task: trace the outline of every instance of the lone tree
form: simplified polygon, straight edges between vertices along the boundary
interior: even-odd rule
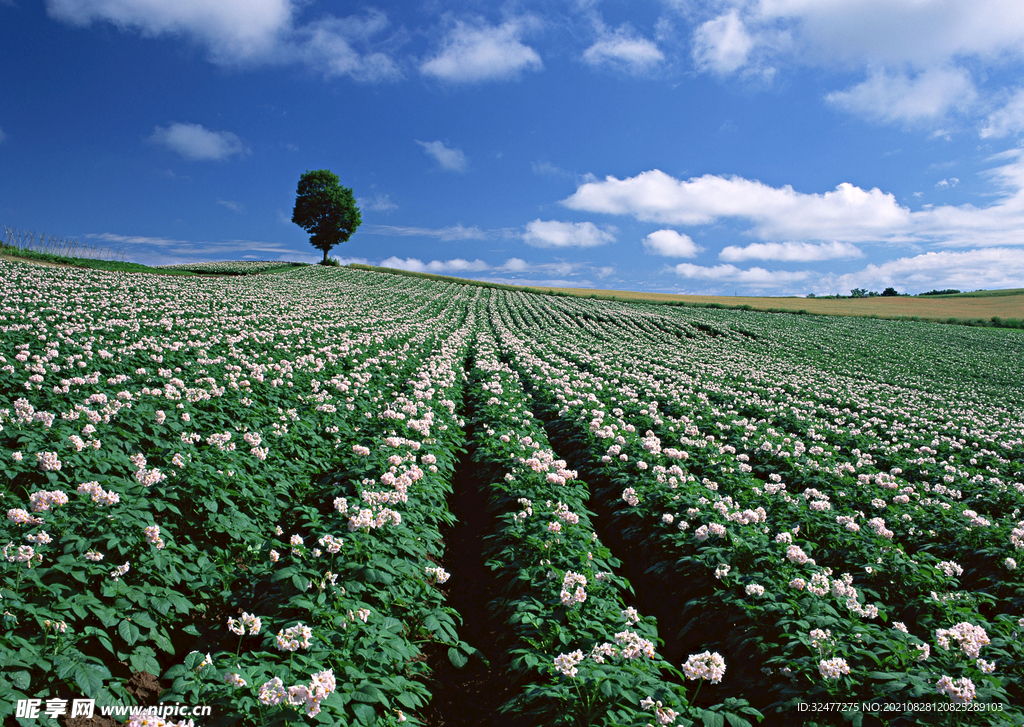
[[[329,170],[306,171],[299,179],[292,221],[310,233],[310,242],[313,247],[323,251],[324,258],[321,264],[327,264],[329,250],[336,245],[347,241],[361,223],[361,215],[351,189],[340,185],[340,178]]]

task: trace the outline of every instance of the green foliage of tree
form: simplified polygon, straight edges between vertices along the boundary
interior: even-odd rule
[[[880,295],[883,296],[890,297],[899,295],[898,291],[893,287],[886,287]]]
[[[324,253],[322,264],[328,264],[328,252],[333,247],[348,240],[361,223],[361,214],[354,197],[352,189],[341,185],[339,177],[326,169],[305,172],[300,178],[297,188],[297,196],[291,221],[310,233],[310,244]]]

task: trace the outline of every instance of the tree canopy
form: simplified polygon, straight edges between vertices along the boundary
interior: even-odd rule
[[[341,185],[339,176],[325,169],[304,172],[298,183],[297,194],[292,221],[310,234],[310,244],[324,253],[323,265],[327,263],[329,249],[348,240],[361,223],[361,214],[354,197],[352,189]]]

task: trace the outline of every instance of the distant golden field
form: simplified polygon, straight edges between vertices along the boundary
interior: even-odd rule
[[[1024,318],[1024,289],[1020,289],[948,296],[902,297],[876,297],[853,299],[838,299],[782,297],[705,296],[573,288],[539,288],[538,290],[557,292],[584,297],[614,298],[621,301],[652,302],[677,302],[689,304],[714,304],[730,307],[746,305],[759,310],[802,310],[814,314],[861,316],[896,317],[916,317],[933,320],[962,319]]]

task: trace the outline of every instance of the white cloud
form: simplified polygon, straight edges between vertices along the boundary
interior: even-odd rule
[[[369,234],[420,237],[433,237],[443,241],[464,240],[482,240],[494,237],[502,231],[486,231],[476,226],[466,227],[461,224],[439,228],[433,228],[385,225],[368,225],[361,227],[360,231]]]
[[[420,66],[421,73],[449,82],[475,82],[516,78],[525,70],[541,70],[543,66],[540,56],[535,50],[521,42],[522,35],[532,21],[524,19],[508,21],[499,26],[491,26],[484,24],[469,24],[459,20],[449,33],[440,51]]]
[[[866,190],[847,183],[839,184],[833,192],[801,194],[788,185],[778,188],[742,178],[709,175],[680,181],[656,169],[622,180],[611,177],[582,184],[563,204],[574,210],[632,216],[640,220],[672,225],[707,225],[730,219],[750,224],[747,233],[767,241],[848,243],[883,242],[931,244],[936,247],[1017,247],[1024,243],[1024,149],[1015,149],[992,156],[989,161],[1002,163],[984,173],[996,187],[995,201],[983,208],[971,204],[929,206],[914,212],[896,202],[895,196],[877,189]],[[759,252],[786,250],[782,248],[750,248]],[[825,246],[822,250],[850,249]]]
[[[369,10],[364,17],[356,16],[341,18],[328,15],[305,25],[295,25],[298,0],[162,0],[47,0],[48,14],[55,19],[79,26],[87,26],[94,22],[109,22],[124,31],[136,31],[145,37],[181,36],[206,48],[212,62],[222,65],[244,65],[301,62],[329,76],[347,75],[358,81],[381,81],[402,77],[398,66],[388,54],[371,49],[371,36],[387,27],[386,15],[379,10]],[[368,46],[360,53],[357,46]]]
[[[379,266],[418,272],[444,274],[464,272],[479,272],[490,269],[488,265],[481,260],[468,261],[460,258],[445,261],[435,260],[425,263],[417,258],[409,258],[403,259],[393,256],[380,262]]]
[[[166,127],[156,127],[150,139],[165,146],[188,159],[195,160],[221,160],[248,153],[242,142],[234,133],[223,131],[211,131],[199,124],[175,122]]]
[[[692,40],[693,59],[698,70],[726,75],[768,63],[817,67],[847,72],[861,68],[866,80],[852,88],[829,94],[829,99],[839,108],[882,122],[933,122],[952,110],[971,115],[989,112],[999,91],[985,89],[976,93],[968,69],[987,82],[995,76],[987,72],[1024,60],[1024,4],[1015,0],[678,0],[684,17],[697,19]],[[981,131],[993,136],[1005,135],[1022,117],[1015,107],[1005,113],[995,112]]]
[[[439,141],[427,142],[416,140],[416,143],[423,147],[424,151],[435,159],[442,169],[460,172],[466,171],[468,164],[468,160],[465,154],[459,149],[447,147],[443,142]]]
[[[1005,104],[988,116],[986,125],[979,131],[981,138],[1000,138],[1024,131],[1024,89],[1017,89]]]
[[[358,81],[375,82],[400,79],[403,75],[396,61],[384,52],[368,50],[361,53],[354,45],[368,45],[372,37],[383,31],[389,24],[384,12],[370,9],[365,17],[340,18],[329,16],[297,29],[294,34],[295,38],[289,46],[284,49],[284,53],[302,59],[308,66],[321,70],[327,77],[348,76]]]
[[[380,211],[387,212],[398,208],[398,205],[392,202],[388,194],[378,194],[370,198],[358,198],[357,203],[361,208],[373,211]]]
[[[608,65],[619,67],[636,74],[648,72],[664,60],[664,55],[655,42],[638,35],[627,26],[623,26],[613,33],[604,32],[596,42],[585,50],[582,57],[585,62],[593,66]]]
[[[681,181],[656,169],[622,180],[609,176],[605,180],[582,184],[563,204],[571,209],[612,214],[628,214],[645,221],[679,225],[708,224],[723,218],[743,219],[753,223],[755,235],[769,239],[827,239],[849,241],[877,240],[882,236],[892,236],[908,227],[911,213],[898,205],[893,195],[883,193],[877,188],[867,191],[847,183],[841,184],[833,191],[822,194],[797,193],[791,186],[776,188],[739,177],[704,176]]]
[[[939,189],[945,189],[955,187],[959,184],[959,179],[955,177],[950,177],[952,178],[940,180],[935,186]]]
[[[745,247],[727,246],[719,254],[720,259],[730,262],[740,262],[753,259],[795,262],[805,262],[835,259],[864,257],[862,251],[850,243],[836,242],[817,244],[791,241],[780,243],[754,243]]]
[[[794,47],[808,60],[850,62],[894,67],[908,65],[920,68],[940,66],[956,58],[971,56],[993,61],[1008,53],[1020,57],[1024,48],[1024,5],[1013,0],[846,0],[842,1],[800,0],[745,0],[744,5],[753,22],[768,24],[780,23],[794,35]]]
[[[893,286],[902,291],[921,292],[933,289],[958,289],[963,290],[1017,288],[1024,286],[1024,249],[987,248],[960,252],[946,251],[930,252],[915,256],[901,258],[877,265],[872,264],[857,272],[823,279],[816,287],[819,292],[847,291],[859,287],[878,289]]]
[[[963,111],[973,105],[977,98],[977,93],[969,72],[961,68],[944,69],[936,68],[924,71],[912,78],[904,73],[891,74],[883,70],[873,72],[867,80],[847,90],[830,93],[825,97],[828,102],[849,112],[888,122],[919,122],[939,119],[952,109]]]
[[[575,247],[592,247],[610,243],[615,241],[615,227],[608,227],[601,229],[590,222],[577,223],[554,221],[544,221],[537,219],[527,224],[523,239],[527,244],[536,247],[554,248]]]
[[[208,46],[215,60],[222,62],[245,60],[271,53],[291,24],[294,9],[291,0],[222,0],[215,2],[203,0],[91,0],[48,0],[47,9],[50,17],[84,27],[95,21],[107,21],[124,30],[133,28],[146,36],[170,34],[188,36]]]
[[[507,260],[502,267],[509,272],[525,272],[530,268],[529,263],[519,258],[512,257]]]
[[[702,250],[689,236],[670,229],[663,229],[651,233],[644,238],[643,242],[645,249],[655,254],[668,257],[694,257]]]
[[[760,267],[756,267],[744,270],[730,264],[724,264],[711,267],[701,266],[689,263],[682,263],[675,266],[674,271],[681,277],[739,284],[757,288],[780,287],[807,279],[812,273],[808,271],[770,271]]]
[[[245,205],[236,201],[218,199],[216,203],[230,210],[240,214],[245,212]]]
[[[748,32],[736,9],[732,9],[727,13],[701,24],[694,32],[692,54],[697,67],[702,70],[709,70],[722,75],[732,73],[745,65],[754,46],[754,40]]]

